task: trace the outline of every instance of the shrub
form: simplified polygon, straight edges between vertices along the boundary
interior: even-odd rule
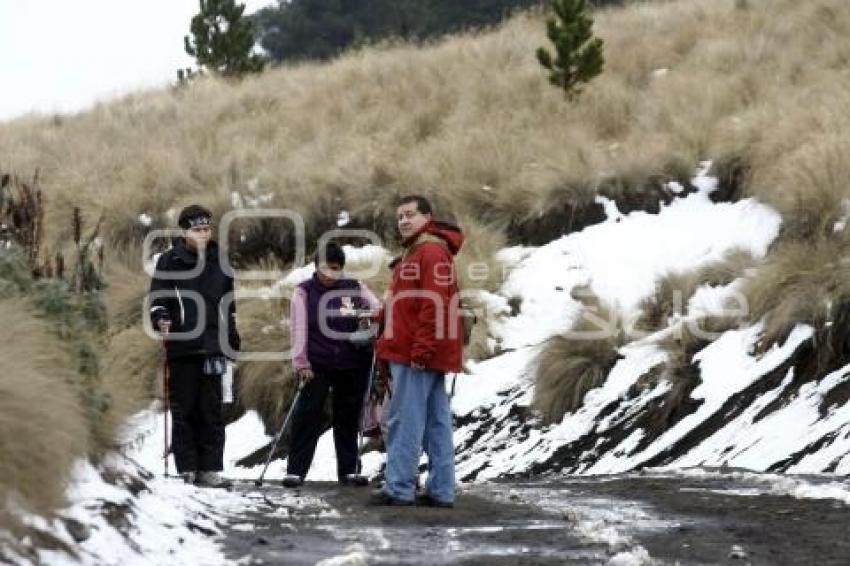
[[[0,304],[0,317],[5,322],[0,327],[0,357],[3,361],[4,376],[0,383],[0,500],[0,511],[10,512],[9,505],[20,505],[33,512],[45,514],[63,504],[65,484],[75,460],[84,456],[89,445],[89,428],[85,413],[80,407],[78,390],[74,386],[76,377],[70,357],[46,322],[38,319],[33,311],[19,301],[3,300]]]
[[[533,404],[543,415],[545,421],[549,423],[559,422],[566,413],[575,411],[581,407],[587,392],[602,385],[619,357],[618,350],[624,339],[620,328],[607,328],[601,321],[615,320],[605,307],[596,307],[591,310],[586,308],[571,331],[563,335],[554,336],[545,342],[537,358]]]

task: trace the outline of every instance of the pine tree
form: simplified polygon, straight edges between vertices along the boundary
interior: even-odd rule
[[[556,16],[547,19],[547,35],[555,49],[554,61],[551,53],[542,47],[537,50],[537,57],[542,66],[548,70],[550,82],[563,90],[566,98],[572,100],[581,93],[581,83],[587,83],[602,72],[604,65],[603,42],[600,38],[594,37],[592,30],[593,20],[589,13],[587,0],[552,0],[552,6]]]
[[[234,0],[200,0],[200,12],[192,18],[190,30],[193,37],[184,36],[185,51],[195,58],[199,67],[226,77],[235,77],[248,73],[262,71],[264,60],[252,51],[254,44],[254,33],[253,24],[243,17],[245,4],[236,4]]]

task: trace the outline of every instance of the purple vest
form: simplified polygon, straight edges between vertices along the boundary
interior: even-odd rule
[[[350,309],[366,310],[370,307],[360,292],[360,283],[351,279],[339,279],[332,287],[325,287],[315,275],[298,286],[306,293],[307,329],[307,354],[311,366],[318,370],[345,370],[368,366],[371,360],[371,348],[359,347],[343,336],[329,336],[327,332],[323,332],[319,310],[321,305],[325,315],[325,323],[324,328],[340,334],[349,334],[357,330],[357,320]],[[322,299],[327,293],[333,293],[329,298]]]

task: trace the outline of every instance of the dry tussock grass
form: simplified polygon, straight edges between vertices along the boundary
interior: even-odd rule
[[[565,414],[580,409],[587,392],[602,385],[619,357],[617,349],[623,344],[622,328],[612,328],[602,321],[616,320],[608,309],[601,305],[591,309],[586,309],[570,332],[552,337],[546,342],[537,358],[533,404],[542,414],[545,421],[549,423],[559,422]]]
[[[3,511],[9,511],[7,505],[19,505],[36,513],[47,514],[63,503],[65,485],[75,461],[86,454],[89,442],[89,429],[74,386],[75,375],[70,357],[45,323],[35,318],[33,312],[21,305],[21,301],[5,300],[0,302],[0,317],[5,322],[0,329],[0,357],[4,365],[4,376],[0,384],[0,497]]]
[[[622,198],[636,198],[659,179],[688,176],[699,159],[741,156],[750,168],[749,189],[768,201],[783,178],[791,187],[794,180],[774,170],[799,148],[830,132],[842,138],[847,129],[848,75],[838,72],[850,58],[850,18],[842,0],[753,0],[742,9],[735,0],[639,3],[597,12],[597,31],[606,41],[607,70],[575,105],[567,104],[549,84],[534,57],[535,48],[545,43],[543,20],[537,12],[518,16],[494,31],[453,37],[422,49],[402,44],[354,51],[331,63],[287,66],[233,85],[205,79],[184,90],[139,93],[79,115],[53,120],[28,118],[5,124],[0,140],[4,161],[21,171],[41,170],[45,186],[58,202],[81,201],[90,211],[106,211],[108,234],[126,239],[138,229],[137,214],[144,211],[161,215],[173,205],[199,199],[228,205],[231,190],[245,191],[254,178],[260,193],[273,193],[274,203],[303,211],[354,210],[363,225],[385,224],[389,209],[372,205],[400,192],[426,192],[451,210],[502,225],[522,219],[530,221],[550,209],[552,194],[586,204],[600,186]],[[792,190],[805,197],[810,187],[805,183]]]
[[[653,333],[667,326],[669,318],[677,314],[685,314],[688,303],[698,288],[704,285],[717,286],[727,285],[737,278],[743,276],[747,270],[757,265],[757,260],[746,250],[739,249],[728,252],[723,260],[708,264],[696,270],[685,272],[670,272],[657,281],[654,294],[644,299],[639,306],[641,314],[634,326],[637,331]]]
[[[107,349],[102,360],[102,384],[105,390],[109,392],[112,402],[109,415],[119,424],[123,418],[142,408],[153,398],[161,397],[162,393],[161,373],[162,357],[161,343],[150,338],[143,330],[140,322],[139,326],[127,328],[110,337]]]
[[[694,355],[711,343],[724,332],[737,328],[744,322],[740,317],[712,315],[678,324],[671,332],[656,342],[659,348],[668,354],[666,365],[670,370],[667,375],[674,379],[677,370],[692,364]]]
[[[802,323],[812,325],[818,333],[830,328],[832,332],[847,333],[850,329],[834,327],[837,320],[844,320],[842,313],[850,301],[850,264],[847,260],[850,250],[850,240],[843,232],[831,238],[824,238],[814,241],[786,241],[778,245],[752,279],[748,281],[744,289],[749,304],[751,322],[764,322],[764,331],[761,342],[761,350],[766,349],[775,344],[783,342],[795,325]]]
[[[269,431],[276,431],[280,425],[291,402],[296,388],[296,380],[290,361],[247,361],[240,362],[236,387],[237,402],[245,409],[252,409],[257,411]],[[288,320],[288,300],[272,298],[253,298],[241,300],[238,306],[238,324],[242,342],[242,352],[257,352],[280,353],[287,352],[290,347]]]
[[[72,200],[92,213],[106,212],[106,233],[120,244],[137,240],[143,231],[136,218],[143,211],[155,214],[158,226],[166,224],[166,211],[195,200],[209,203],[220,213],[231,207],[231,191],[274,196],[270,204],[300,210],[314,233],[332,224],[337,210],[351,210],[356,225],[373,227],[384,237],[392,233],[392,204],[399,193],[422,192],[434,198],[439,208],[478,221],[475,239],[497,239],[507,231],[512,238],[536,236],[527,226],[556,226],[542,221],[555,203],[587,207],[598,189],[620,200],[641,202],[654,197],[660,179],[686,177],[700,158],[740,164],[747,191],[778,207],[786,218],[786,238],[820,238],[844,210],[850,75],[840,72],[850,60],[850,15],[841,0],[751,0],[697,0],[641,3],[597,12],[597,32],[606,40],[607,70],[574,106],[548,85],[532,54],[545,40],[540,13],[521,14],[494,31],[453,37],[422,49],[407,45],[387,45],[351,52],[331,63],[287,66],[233,85],[204,79],[186,89],[138,93],[80,114],[55,120],[27,118],[4,125],[0,140],[5,162],[24,172],[38,169],[57,213]],[[254,239],[258,248],[270,247],[278,234],[259,231]]]
[[[103,296],[107,312],[110,335],[141,324],[141,316],[148,314],[143,312],[143,303],[150,286],[150,280],[143,268],[143,254],[140,246],[134,245],[124,248],[114,248],[106,252],[104,279],[108,282]]]

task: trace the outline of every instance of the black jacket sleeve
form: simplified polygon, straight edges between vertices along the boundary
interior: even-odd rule
[[[229,305],[227,318],[229,343],[231,348],[236,351],[240,351],[241,345],[241,338],[238,332],[236,321],[236,299],[234,295]],[[227,292],[234,292],[234,282],[231,277],[227,277]]]
[[[173,286],[170,281],[162,279],[158,276],[160,273],[167,270],[167,259],[166,254],[162,254],[158,259],[150,286],[150,319],[154,329],[158,329],[158,323],[162,320],[174,320],[177,316],[178,306]],[[158,292],[163,292],[158,296],[153,294]]]

